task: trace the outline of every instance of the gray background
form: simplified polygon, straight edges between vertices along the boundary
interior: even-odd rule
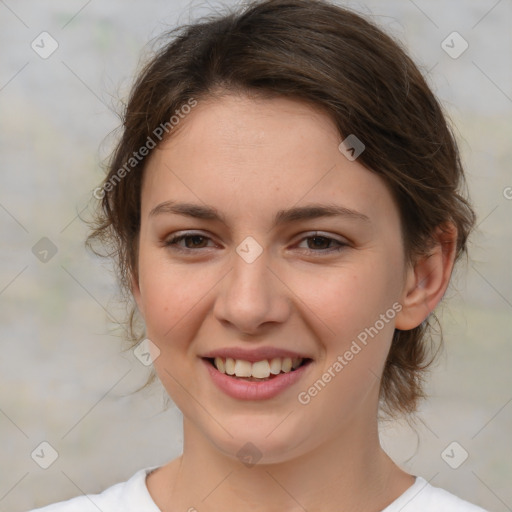
[[[76,0],[35,2],[0,0],[0,123],[1,135],[0,210],[0,379],[0,511],[18,512],[87,492],[97,492],[147,466],[161,464],[181,453],[181,413],[173,406],[163,413],[164,395],[160,384],[137,394],[131,393],[144,382],[148,371],[130,352],[121,352],[123,341],[108,319],[123,314],[114,298],[116,287],[107,264],[87,254],[82,244],[87,230],[77,216],[87,205],[92,191],[102,177],[101,163],[111,148],[119,122],[114,113],[129,90],[144,45],[163,30],[211,11],[213,3],[180,1],[110,2]],[[433,372],[429,388],[431,399],[419,412],[416,431],[405,425],[383,425],[382,440],[396,461],[415,474],[493,511],[512,510],[512,385],[511,368],[512,281],[510,267],[512,240],[512,186],[511,163],[512,65],[512,0],[452,1],[375,0],[345,3],[370,16],[407,45],[455,124],[480,225],[471,243],[471,261],[461,267],[442,314],[447,347]],[[60,46],[48,59],[42,59],[30,46],[42,31],[48,31]],[[459,58],[453,60],[440,45],[451,32],[458,31],[470,46]],[[60,455],[48,469],[42,469],[30,455],[44,441],[49,442]],[[440,455],[455,440],[470,456],[458,469],[450,468]],[[45,262],[37,259],[31,248],[44,236],[51,240],[58,252]]]

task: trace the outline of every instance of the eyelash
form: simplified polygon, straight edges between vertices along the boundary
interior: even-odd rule
[[[197,233],[185,233],[180,235],[175,236],[164,242],[164,245],[173,249],[184,252],[191,252],[205,248],[201,247],[196,249],[179,246],[177,244],[183,240],[196,237],[208,240],[212,239],[205,235]],[[308,249],[304,249],[310,254],[320,254],[325,253],[340,252],[348,246],[348,244],[327,236],[315,234],[303,238],[299,241],[301,242],[305,240],[318,238],[339,244],[339,246],[334,248],[318,250]]]

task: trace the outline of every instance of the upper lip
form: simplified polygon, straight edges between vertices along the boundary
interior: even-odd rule
[[[229,358],[243,360],[250,362],[255,362],[267,359],[270,360],[274,358],[294,358],[311,359],[310,357],[298,352],[286,349],[282,349],[275,347],[262,347],[249,349],[240,347],[226,347],[210,351],[202,355],[203,358],[216,358],[214,357]]]

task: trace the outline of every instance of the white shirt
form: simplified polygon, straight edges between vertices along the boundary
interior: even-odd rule
[[[81,496],[30,511],[31,512],[96,512],[100,511],[105,512],[161,512],[150,495],[146,485],[146,476],[158,466],[138,470],[128,481],[115,484],[99,494]],[[488,512],[481,508],[465,501],[442,489],[432,486],[421,477],[416,477],[415,483],[391,504],[381,512]]]

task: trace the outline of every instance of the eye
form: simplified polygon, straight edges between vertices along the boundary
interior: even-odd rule
[[[303,238],[301,242],[305,241],[308,246],[306,249],[307,252],[312,253],[338,252],[344,249],[349,244],[343,241],[334,239],[334,238],[315,233],[316,234]],[[334,247],[331,245],[334,244]]]
[[[165,242],[164,245],[167,247],[172,247],[178,250],[188,251],[190,250],[207,248],[204,243],[212,239],[202,234],[198,233],[185,233],[183,234],[174,236]],[[178,244],[183,241],[185,242],[185,246]]]
[[[165,246],[176,250],[188,252],[200,249],[206,249],[213,246],[207,245],[211,238],[201,233],[188,232],[176,235],[164,242]],[[303,238],[300,243],[306,242],[307,248],[301,247],[309,253],[322,253],[339,252],[349,245],[349,243],[316,233]],[[182,241],[185,245],[181,244]]]

